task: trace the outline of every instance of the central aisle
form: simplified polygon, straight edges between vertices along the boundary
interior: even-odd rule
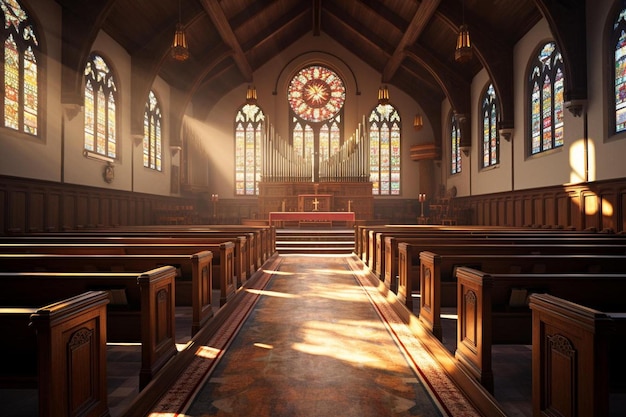
[[[190,416],[330,416],[335,415],[361,417],[373,416],[469,416],[478,415],[443,373],[360,270],[355,256],[323,256],[282,255],[253,287],[246,289],[247,304],[208,345],[199,350],[192,365],[162,400],[154,412],[178,413]]]

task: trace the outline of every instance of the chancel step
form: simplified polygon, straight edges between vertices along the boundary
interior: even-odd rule
[[[283,254],[292,253],[315,254],[349,254],[354,252],[355,237],[353,229],[322,229],[318,228],[306,229],[276,229],[276,252]]]

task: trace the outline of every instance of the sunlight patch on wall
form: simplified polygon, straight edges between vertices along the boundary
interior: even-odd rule
[[[579,139],[571,145],[569,160],[571,170],[570,175],[570,183],[577,183],[589,181],[594,181],[596,177],[595,150],[595,146],[591,138],[587,142],[587,148],[585,145],[585,139]]]

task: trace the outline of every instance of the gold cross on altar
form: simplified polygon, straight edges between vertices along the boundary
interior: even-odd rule
[[[313,211],[318,211],[318,207],[320,202],[316,197],[312,202],[313,206],[314,206]]]

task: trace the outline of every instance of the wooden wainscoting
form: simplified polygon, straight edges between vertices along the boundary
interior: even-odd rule
[[[455,203],[468,208],[471,224],[483,225],[552,227],[573,228],[579,230],[593,228],[600,231],[607,230],[618,232],[626,230],[626,178],[573,185],[567,185],[463,197],[456,197]]]

